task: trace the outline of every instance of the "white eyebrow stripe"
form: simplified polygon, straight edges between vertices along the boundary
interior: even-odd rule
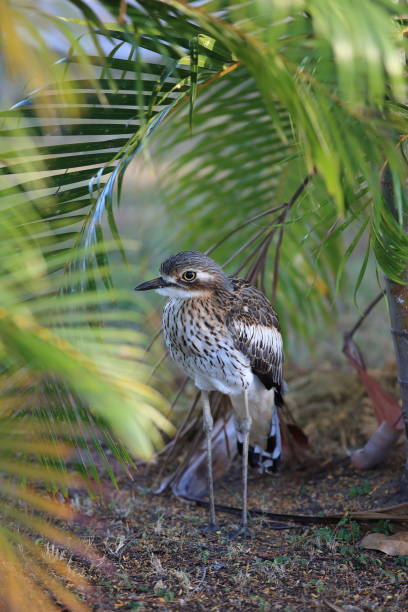
[[[201,280],[206,280],[211,279],[214,277],[211,274],[203,271],[197,271],[197,278]]]
[[[172,283],[176,283],[176,280],[172,277],[171,276],[164,273],[162,273],[161,276],[161,278],[167,282]]]

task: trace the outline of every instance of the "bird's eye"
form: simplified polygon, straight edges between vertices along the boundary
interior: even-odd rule
[[[185,271],[182,275],[182,279],[188,282],[191,282],[195,280],[196,276],[196,272],[189,270],[187,271]]]

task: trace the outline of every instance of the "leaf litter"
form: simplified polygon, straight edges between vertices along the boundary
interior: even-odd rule
[[[254,611],[279,610],[283,612],[317,610],[396,612],[405,609],[408,596],[408,558],[406,554],[389,555],[376,549],[363,548],[360,544],[367,532],[395,543],[408,524],[398,521],[408,515],[407,503],[390,504],[405,460],[403,444],[396,444],[386,461],[372,470],[358,471],[351,465],[348,454],[349,448],[361,446],[377,425],[370,402],[356,375],[325,366],[296,376],[291,383],[290,409],[308,437],[315,459],[314,465],[287,464],[276,475],[264,477],[251,471],[249,481],[252,539],[235,539],[230,536],[238,526],[240,517],[221,512],[217,514],[220,529],[210,534],[204,532],[207,518],[205,508],[178,498],[168,490],[158,495],[154,493],[163,477],[177,470],[179,457],[167,465],[161,456],[156,463],[133,471],[131,481],[117,465],[118,491],[104,478],[106,494],[103,500],[81,494],[77,503],[88,519],[75,525],[76,534],[91,542],[111,563],[109,578],[96,567],[81,568],[95,588],[90,605],[95,612],[118,610]],[[240,461],[236,456],[229,471],[215,483],[217,504],[241,508],[241,478]],[[291,529],[275,529],[264,512],[280,515],[314,515],[310,525],[290,521]],[[370,372],[391,394],[395,392],[395,370]],[[331,515],[330,521],[318,520]]]

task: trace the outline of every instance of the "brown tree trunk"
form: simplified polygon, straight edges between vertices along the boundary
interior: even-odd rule
[[[407,261],[403,279],[407,284],[400,284],[388,278],[385,279],[387,296],[391,326],[391,331],[393,339],[397,366],[398,380],[400,387],[403,414],[407,439],[407,455],[401,481],[401,492],[403,496],[408,498],[408,262]],[[385,201],[393,215],[396,216],[396,212],[391,172],[387,165],[382,177],[382,190]],[[408,219],[404,230],[408,233]]]

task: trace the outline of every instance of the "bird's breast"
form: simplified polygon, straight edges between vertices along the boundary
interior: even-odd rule
[[[248,376],[252,376],[247,358],[234,346],[231,336],[223,320],[223,313],[215,311],[207,301],[171,299],[167,302],[163,314],[163,332],[166,345],[172,358],[185,373],[195,379],[197,386],[201,387],[199,381],[208,380],[208,387],[223,390],[225,385],[230,389],[236,388],[240,390],[249,384]]]
[[[163,315],[163,326],[165,341],[171,353],[181,353],[187,356],[196,356],[207,355],[211,351],[218,348],[226,347],[228,343],[227,331],[221,317],[216,318],[208,305],[197,300],[174,299],[168,301],[165,307]]]

